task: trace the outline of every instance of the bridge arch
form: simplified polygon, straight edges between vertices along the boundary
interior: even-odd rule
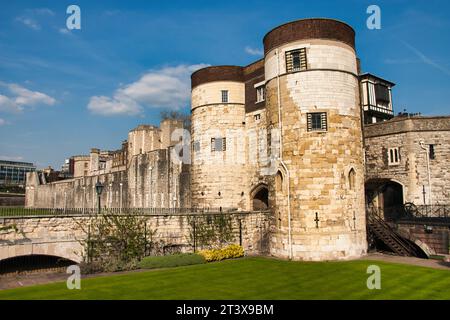
[[[72,260],[56,256],[36,254],[30,255],[24,255],[16,256],[0,260],[0,274],[41,270],[60,268],[64,268],[78,263]]]
[[[31,256],[36,255],[60,257],[58,258],[66,259],[78,263],[82,261],[83,255],[83,247],[78,241],[74,240],[56,240],[56,241],[21,243],[0,245],[0,262],[7,259],[23,256]]]

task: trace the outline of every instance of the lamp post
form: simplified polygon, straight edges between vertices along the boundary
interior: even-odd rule
[[[119,212],[122,213],[123,200],[122,199],[123,188],[123,184],[121,181],[119,185],[120,187],[120,191],[119,206],[120,209]]]
[[[100,214],[101,208],[101,194],[103,190],[104,186],[98,181],[95,186],[95,188],[98,198],[98,214]]]
[[[82,190],[83,188],[83,192],[82,207],[82,211],[83,215],[85,213],[85,209],[86,195],[86,188],[83,184]]]
[[[109,191],[108,195],[109,195],[108,203],[108,207],[111,208],[112,206],[112,200],[113,196],[112,183],[109,183]]]
[[[152,190],[153,192],[152,187],[152,176],[153,168],[151,165],[148,169],[150,172],[150,189],[149,194],[150,192],[150,200],[148,204],[149,208],[150,207],[154,206],[152,205],[154,200],[153,199]]]

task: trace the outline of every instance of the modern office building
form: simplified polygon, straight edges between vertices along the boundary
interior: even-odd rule
[[[0,187],[9,186],[14,186],[25,187],[26,172],[32,172],[36,170],[36,168],[33,163],[12,161],[0,160]]]

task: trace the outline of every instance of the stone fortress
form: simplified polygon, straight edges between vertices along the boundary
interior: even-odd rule
[[[366,223],[366,205],[368,201],[382,212],[391,206],[408,202],[422,204],[449,203],[450,117],[394,116],[392,100],[393,83],[368,73],[363,73],[355,48],[355,31],[348,25],[337,20],[316,18],[294,21],[274,28],[264,36],[264,58],[246,66],[214,66],[201,69],[192,74],[191,128],[189,138],[178,133],[183,126],[182,120],[163,120],[159,128],[142,124],[130,132],[121,149],[113,152],[92,149],[89,156],[75,156],[70,159],[74,178],[48,183],[36,172],[27,176],[26,206],[42,208],[97,208],[95,185],[98,181],[105,186],[101,199],[102,206],[109,208],[194,208],[220,211],[270,211],[271,219],[269,252],[273,256],[303,260],[325,260],[358,258],[367,252]],[[180,159],[178,145],[185,145]]]

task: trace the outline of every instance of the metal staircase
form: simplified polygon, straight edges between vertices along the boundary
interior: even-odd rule
[[[418,257],[423,256],[421,250],[414,245],[403,237],[393,228],[387,223],[375,212],[372,212],[367,215],[367,220],[368,232],[375,238],[382,242],[391,250],[396,254],[402,256],[413,256]]]

